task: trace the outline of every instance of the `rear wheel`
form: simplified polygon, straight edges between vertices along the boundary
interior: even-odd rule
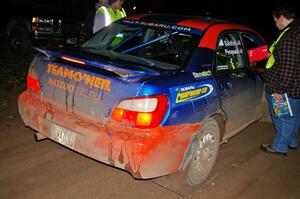
[[[190,165],[187,176],[187,183],[193,186],[198,185],[206,179],[210,173],[215,163],[218,154],[220,142],[220,130],[218,124],[215,119],[211,118],[205,121],[203,126],[195,139],[194,146],[194,152],[189,165]]]

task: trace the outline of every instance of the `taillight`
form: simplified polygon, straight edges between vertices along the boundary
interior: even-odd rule
[[[37,26],[36,25],[32,25],[31,28],[32,31],[36,31],[37,30]]]
[[[29,72],[27,76],[27,88],[39,94],[40,92],[40,88],[38,78],[37,80],[36,76],[33,75]]]
[[[168,107],[168,97],[165,95],[153,95],[151,96],[146,96],[133,98],[123,99],[114,109],[111,116],[112,120],[123,123],[132,125],[139,128],[151,128],[159,125],[162,121],[167,111]]]

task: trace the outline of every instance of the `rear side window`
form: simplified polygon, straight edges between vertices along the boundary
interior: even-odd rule
[[[265,66],[267,60],[268,54],[268,48],[265,42],[259,37],[256,34],[252,33],[242,33],[241,35],[244,42],[248,57],[250,65],[251,66]]]
[[[144,28],[136,28],[135,32],[132,28],[127,28],[117,34],[111,43],[109,49],[114,51],[145,58],[176,65],[182,66],[190,55],[197,44],[195,39],[189,34],[182,33],[174,31],[160,29]]]
[[[216,50],[215,63],[216,69],[217,71],[228,70],[233,70],[246,67],[246,54],[243,47],[242,42],[238,33],[236,32],[227,32],[229,33],[224,33],[219,37]]]
[[[192,32],[182,32],[172,29],[164,29],[155,27],[141,26],[129,24],[112,23],[109,27],[103,29],[96,34],[89,40],[83,44],[81,49],[89,52],[114,58],[115,56],[119,60],[129,61],[134,63],[171,70],[183,68],[188,61],[193,52],[197,47],[199,43],[201,35],[190,33]]]

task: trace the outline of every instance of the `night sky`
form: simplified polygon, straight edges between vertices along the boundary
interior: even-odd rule
[[[129,15],[139,13],[169,13],[183,15],[204,15],[209,14],[210,16],[219,18],[239,23],[243,25],[247,25],[256,30],[268,41],[273,41],[278,32],[273,21],[271,12],[273,8],[278,2],[282,2],[282,0],[273,0],[269,1],[261,0],[225,0],[227,1],[219,0],[183,0],[179,1],[163,0],[125,0],[124,7]],[[10,0],[5,5],[0,7],[3,16],[4,11],[10,13],[1,17],[1,25],[4,25],[8,18],[14,15],[53,15],[72,14],[72,18],[83,18],[91,7],[95,4],[96,0],[53,0],[49,1],[45,0]],[[285,0],[284,2],[292,5],[295,4],[296,0]],[[74,7],[71,5],[78,5]],[[132,9],[136,6],[135,10]],[[293,7],[297,8],[296,5]]]

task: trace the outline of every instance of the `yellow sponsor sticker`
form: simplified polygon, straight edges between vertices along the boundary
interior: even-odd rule
[[[84,81],[85,84],[90,87],[95,88],[109,92],[111,91],[111,81],[103,78],[78,71],[60,66],[54,65],[56,64],[49,63],[47,66],[47,73],[57,77],[67,78],[70,80],[74,80],[75,82],[79,82]],[[71,92],[74,91],[74,85],[65,82],[57,79],[49,78],[48,82],[49,84],[59,88],[65,89]]]
[[[179,90],[176,96],[176,103],[178,103],[185,102],[185,101],[197,99],[205,97],[212,93],[213,89],[213,86],[209,84],[204,84],[202,85],[201,85],[197,88],[193,87],[188,89],[185,89],[183,88]]]

